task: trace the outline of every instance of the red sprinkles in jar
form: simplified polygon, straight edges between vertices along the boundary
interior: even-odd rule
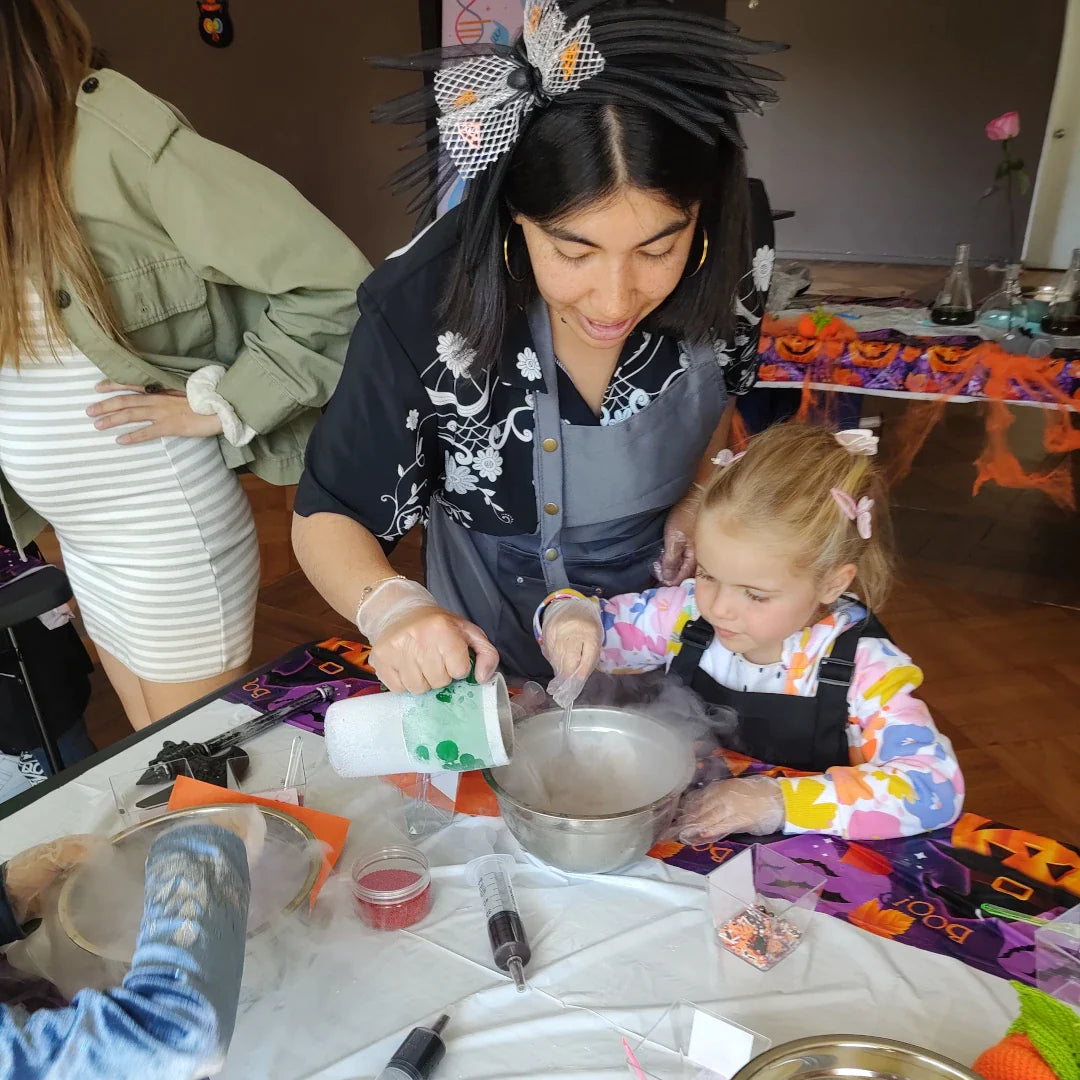
[[[385,848],[355,863],[352,872],[355,912],[366,925],[377,930],[399,930],[415,925],[429,914],[432,904],[431,884],[427,861],[420,852],[406,848]]]

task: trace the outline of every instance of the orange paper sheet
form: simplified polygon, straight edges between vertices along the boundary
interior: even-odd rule
[[[311,892],[310,903],[313,907],[319,893],[340,855],[345,843],[350,823],[348,819],[317,810],[254,796],[209,784],[186,776],[178,776],[167,807],[171,811],[223,803],[255,804],[280,810],[306,825],[325,847],[322,869]]]

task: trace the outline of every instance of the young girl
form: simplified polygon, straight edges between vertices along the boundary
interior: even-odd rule
[[[949,740],[937,731],[924,703],[914,696],[923,674],[888,638],[871,613],[883,601],[891,578],[885,488],[871,461],[877,439],[866,431],[831,432],[815,427],[782,424],[753,439],[743,456],[724,451],[715,461],[721,466],[704,491],[696,532],[698,576],[678,586],[594,601],[570,589],[551,594],[537,613],[536,634],[557,675],[549,688],[561,705],[575,696],[597,663],[605,671],[642,670],[665,665],[711,703],[732,708],[739,714],[740,749],[758,759],[809,773],[797,778],[746,777],[715,782],[687,802],[680,835],[685,841],[713,840],[729,833],[826,832],[854,839],[879,839],[916,834],[951,824],[962,810],[963,779]]]

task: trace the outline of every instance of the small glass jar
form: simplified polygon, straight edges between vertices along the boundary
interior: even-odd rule
[[[352,887],[356,914],[367,926],[377,930],[399,930],[415,925],[429,914],[432,904],[431,881],[428,862],[422,853],[412,848],[387,846],[355,862],[352,869]]]

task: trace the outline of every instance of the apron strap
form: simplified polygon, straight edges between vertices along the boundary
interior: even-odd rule
[[[564,434],[558,395],[558,375],[548,308],[539,298],[530,306],[527,317],[531,336],[539,359],[546,392],[534,391],[533,468],[539,545],[538,554],[548,592],[570,586],[566,570],[561,543],[565,501],[563,448]]]
[[[715,631],[712,625],[702,616],[685,625],[680,634],[682,645],[680,650],[673,659],[669,667],[669,673],[682,681],[685,685],[690,686],[701,663],[703,655],[714,639]]]
[[[848,715],[848,695],[855,665],[854,661],[859,641],[864,636],[888,637],[887,632],[874,615],[868,612],[865,617],[842,632],[835,640],[829,654],[822,658],[819,666],[817,695],[818,709],[818,729],[823,730],[822,724],[842,722],[841,730],[846,730]]]

